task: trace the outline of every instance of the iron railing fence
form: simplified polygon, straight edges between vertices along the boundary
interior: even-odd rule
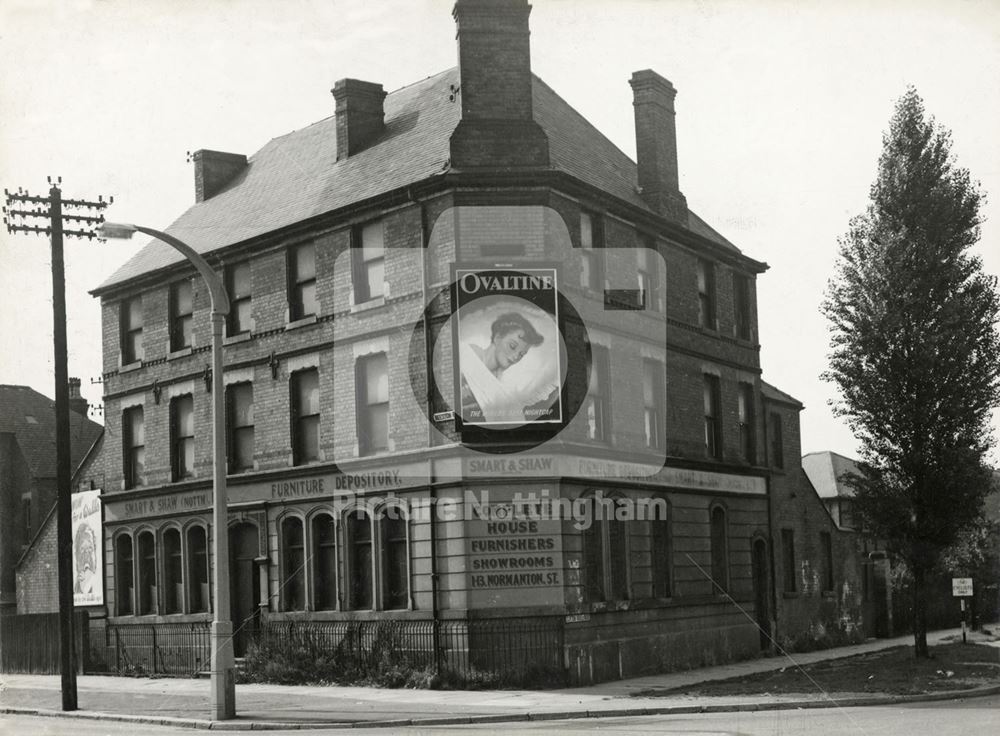
[[[103,631],[92,629],[89,672],[103,672],[124,675],[170,675],[191,677],[209,669],[211,657],[210,622],[162,623],[107,623],[103,627]]]

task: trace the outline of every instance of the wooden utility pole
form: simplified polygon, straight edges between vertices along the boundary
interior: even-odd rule
[[[96,238],[95,229],[104,219],[100,212],[114,199],[104,202],[101,196],[97,202],[61,199],[60,178],[53,184],[51,176],[48,181],[51,186],[48,197],[34,196],[19,189],[17,193],[5,191],[4,222],[9,233],[30,232],[49,235],[51,240],[56,431],[57,531],[57,553],[62,709],[67,712],[78,709],[73,616],[73,555],[71,505],[71,466],[70,429],[63,243],[64,236]],[[63,214],[63,206],[92,211],[98,214]],[[76,229],[66,229],[64,221],[80,223]],[[25,223],[36,217],[35,223],[48,220],[46,225]]]

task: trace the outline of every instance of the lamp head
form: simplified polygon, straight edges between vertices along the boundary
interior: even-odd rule
[[[97,235],[102,238],[109,239],[128,239],[138,231],[137,227],[131,224],[108,222],[103,222],[97,229]]]

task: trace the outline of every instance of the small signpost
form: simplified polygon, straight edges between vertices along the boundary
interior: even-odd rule
[[[966,636],[966,598],[973,596],[973,582],[972,578],[952,578],[952,585],[953,597],[959,597],[961,606],[962,616],[962,635],[963,643],[967,643]]]

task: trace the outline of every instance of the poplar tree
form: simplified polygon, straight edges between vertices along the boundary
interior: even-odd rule
[[[1000,403],[1000,341],[997,331],[999,305],[995,278],[983,273],[981,259],[970,251],[980,238],[982,192],[967,170],[956,165],[951,149],[951,133],[926,115],[922,99],[911,86],[897,103],[883,146],[867,210],[850,221],[847,233],[840,239],[838,261],[821,309],[831,325],[831,363],[822,377],[837,384],[842,398],[833,404],[836,414],[845,417],[860,443],[861,473],[845,480],[854,487],[854,506],[867,534],[884,542],[891,555],[906,562],[913,577],[913,631],[916,657],[927,657],[927,582],[945,552],[979,517],[991,480],[985,457],[994,441],[990,429],[991,410]]]

